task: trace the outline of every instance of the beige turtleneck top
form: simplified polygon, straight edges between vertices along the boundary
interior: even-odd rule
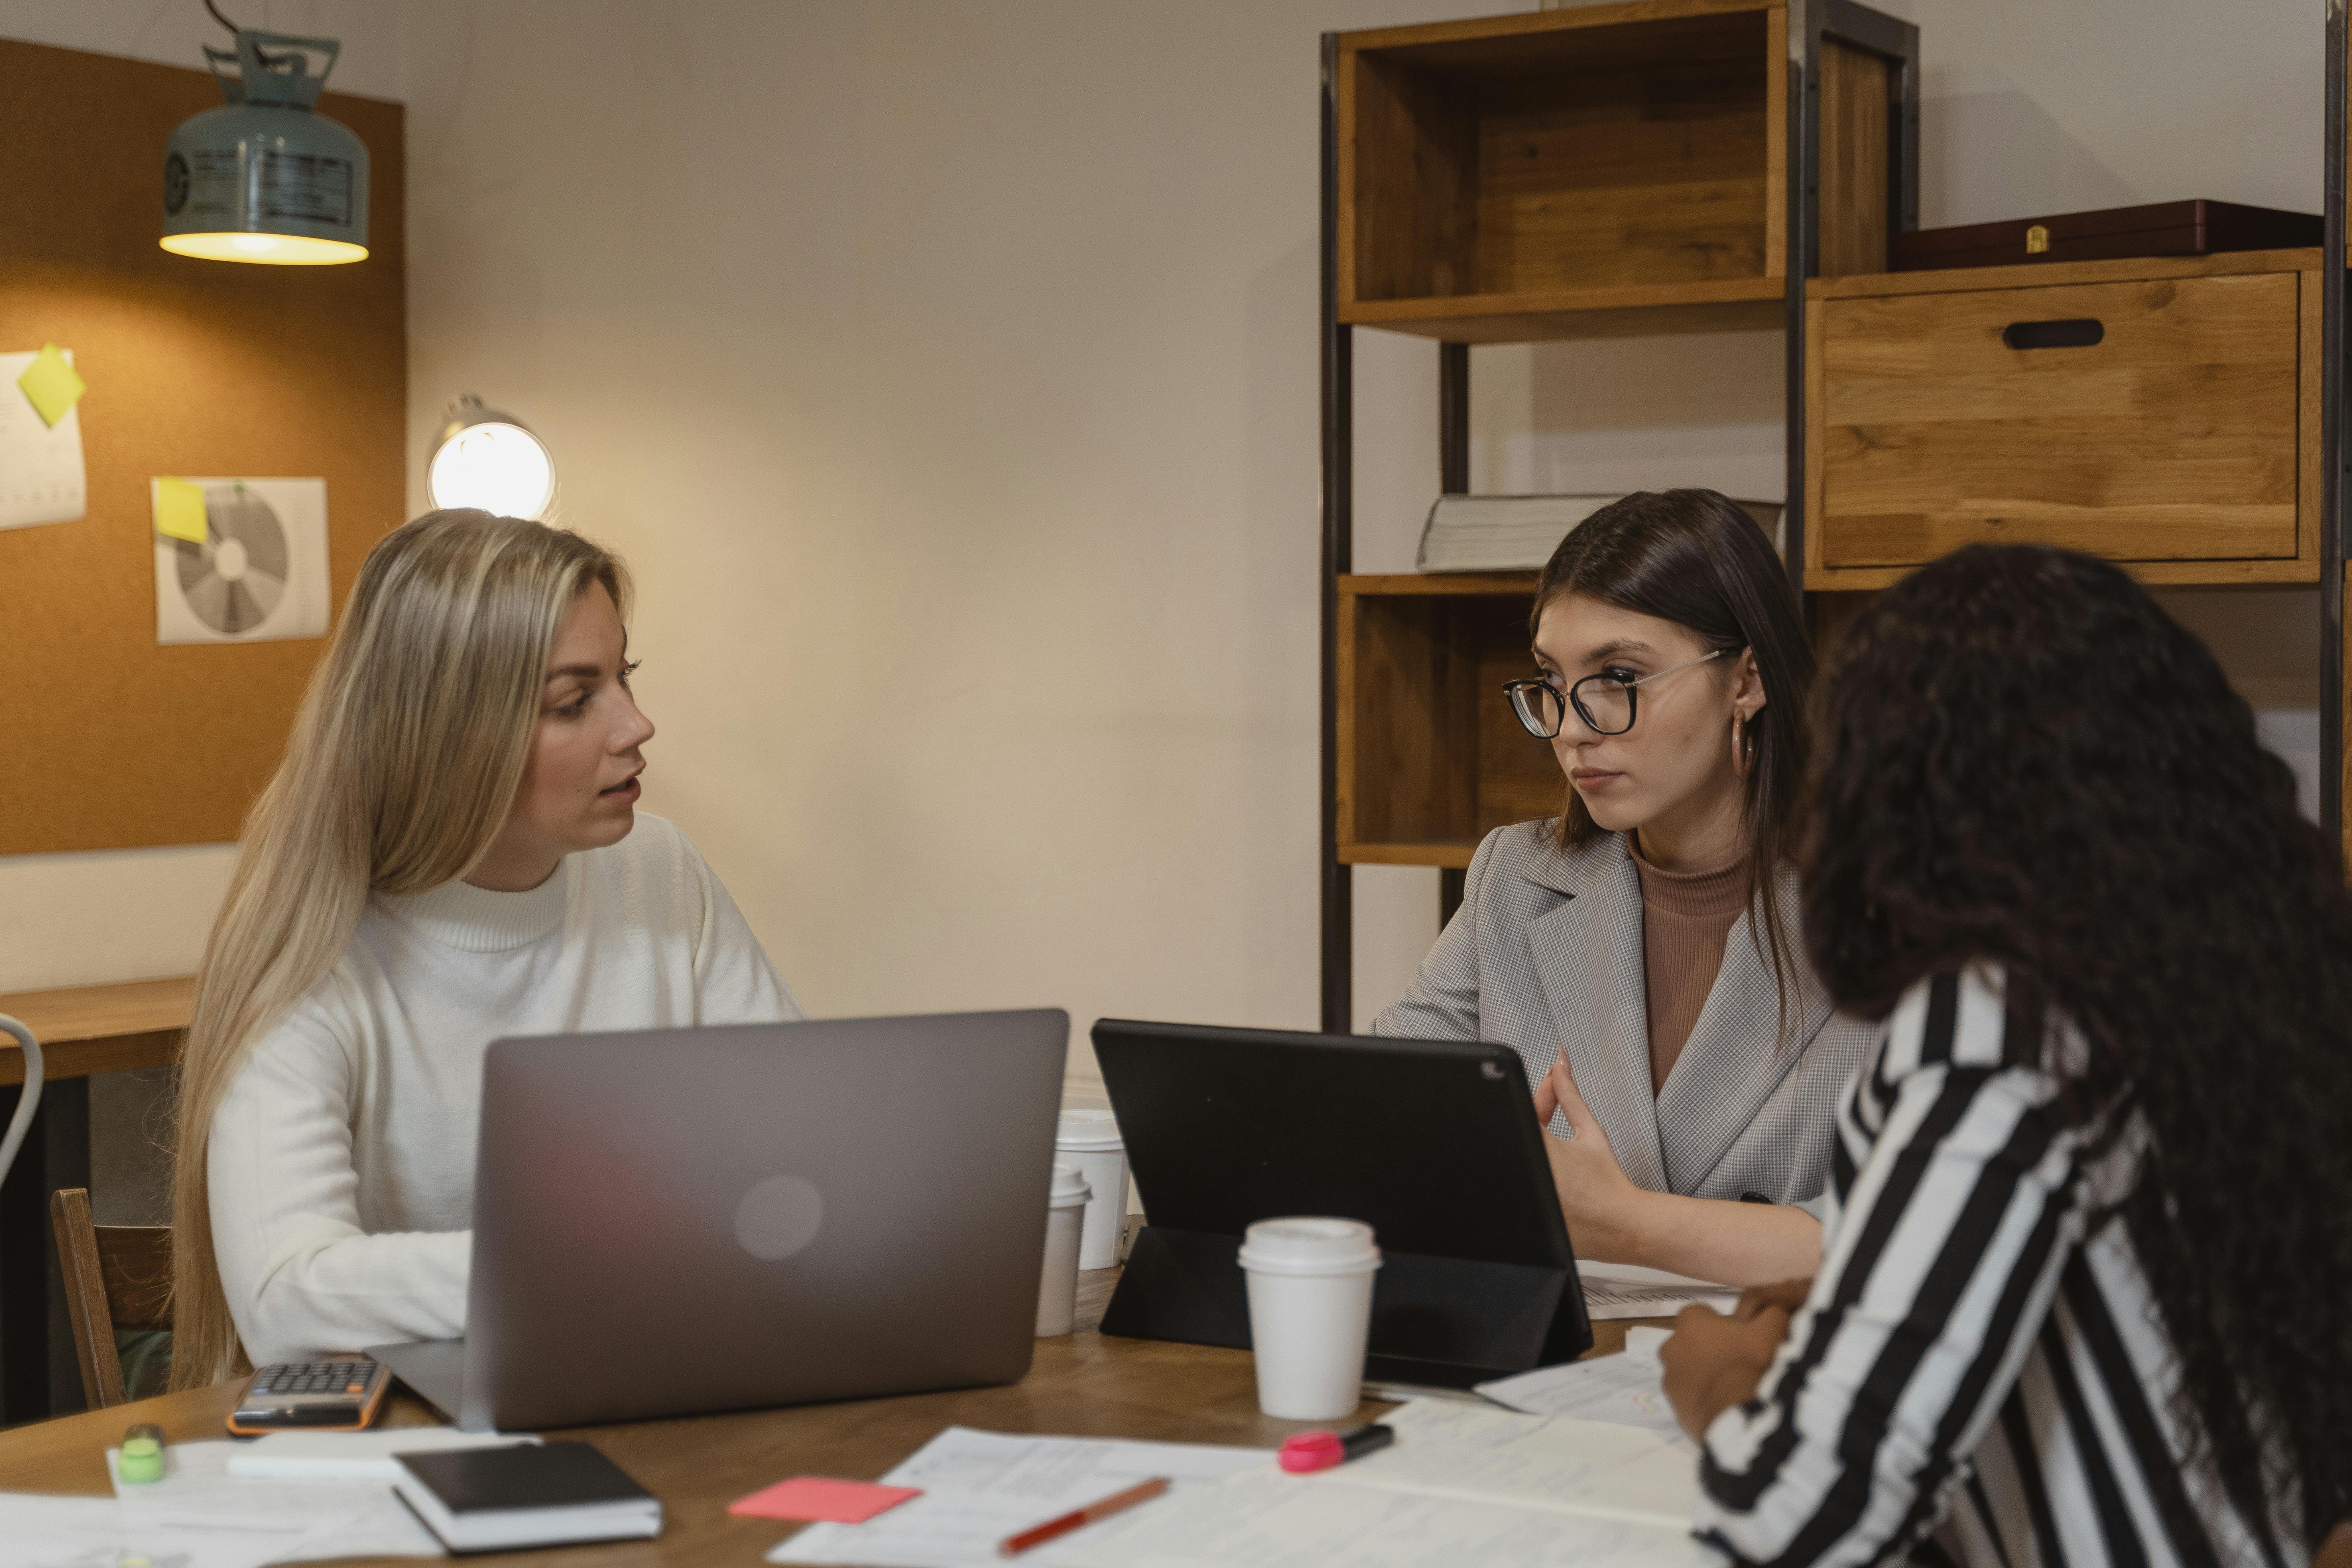
[[[1652,866],[1636,848],[1633,858],[1642,888],[1648,1033],[1654,1093],[1661,1089],[1688,1037],[1718,974],[1728,933],[1744,910],[1747,874],[1744,857],[1719,868],[1674,872]]]

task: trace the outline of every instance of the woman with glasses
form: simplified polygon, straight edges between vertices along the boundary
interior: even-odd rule
[[[1567,537],[1539,575],[1531,621],[1535,673],[1503,692],[1535,743],[1549,742],[1568,785],[1559,816],[1496,829],[1475,852],[1462,901],[1405,994],[1375,1022],[1381,1035],[1504,1042],[1518,1049],[1527,1068],[1578,1255],[1745,1285],[1814,1271],[1821,1227],[1798,1204],[1820,1194],[1829,1170],[1835,1095],[1872,1038],[1869,1026],[1834,1015],[1801,950],[1789,835],[1806,763],[1804,706],[1813,668],[1787,577],[1768,540],[1747,512],[1714,491],[1685,489],[1630,496],[1595,513]]]
[[[2303,1564],[2352,1514],[2352,910],[2332,846],[2299,813],[2291,769],[2260,744],[2252,713],[2208,650],[2115,566],[2046,547],[1976,547],[1948,555],[1886,592],[1846,632],[1821,709],[1814,834],[1805,852],[1805,935],[1836,1000],[1887,1023],[1839,1106],[1835,1215],[1817,1278],[1752,1293],[1733,1317],[1689,1309],[1665,1348],[1665,1392],[1703,1452],[1697,1530],[1738,1562],[1782,1564]],[[2350,1530],[2320,1560],[2343,1563]]]

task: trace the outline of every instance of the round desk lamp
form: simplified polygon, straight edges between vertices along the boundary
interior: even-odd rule
[[[315,111],[315,103],[340,51],[340,42],[237,28],[234,53],[205,47],[205,54],[227,103],[188,118],[172,132],[165,159],[163,247],[177,254],[213,259],[285,265],[328,265],[357,261],[367,257],[369,162],[366,147],[350,129]],[[314,77],[307,69],[311,53],[324,56],[324,65]],[[232,61],[239,68],[236,78],[222,73]]]
[[[427,489],[432,505],[439,509],[469,508],[525,520],[543,520],[554,499],[555,480],[551,456],[544,443],[512,416],[486,407],[478,397],[467,394],[452,404],[428,463]]]

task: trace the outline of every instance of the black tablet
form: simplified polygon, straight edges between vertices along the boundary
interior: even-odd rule
[[[1148,1218],[1101,1325],[1105,1333],[1247,1348],[1250,1343],[1244,1282],[1235,1257],[1245,1227],[1262,1218],[1298,1215],[1338,1215],[1371,1225],[1384,1257],[1375,1287],[1366,1374],[1372,1379],[1460,1386],[1575,1358],[1592,1343],[1575,1263],[1517,1053],[1507,1046],[1103,1020],[1091,1037]]]

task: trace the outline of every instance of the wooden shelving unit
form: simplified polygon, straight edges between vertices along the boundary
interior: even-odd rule
[[[1350,698],[1339,715],[1338,851],[1347,864],[1433,865],[1454,870],[1465,869],[1479,839],[1495,826],[1547,814],[1558,807],[1560,775],[1548,748],[1531,742],[1496,695],[1502,682],[1523,676],[1528,665],[1526,624],[1533,574],[1347,575],[1339,583],[1339,688]]]
[[[2151,584],[2318,584],[2322,574],[2322,249],[2312,247],[2201,257],[2012,266],[1819,279],[1809,284],[1805,587],[1815,592],[1883,588],[1914,567],[1969,543],[2031,540],[2106,557]]]
[[[1448,913],[1476,842],[1493,826],[1556,811],[1563,786],[1548,750],[1517,730],[1496,689],[1528,668],[1526,620],[1533,576],[1357,576],[1351,573],[1352,331],[1361,326],[1439,339],[1441,488],[1466,491],[1470,344],[1782,328],[1787,331],[1790,502],[1783,532],[1790,562],[1805,560],[1805,283],[1813,277],[1884,271],[1888,233],[1916,226],[1917,30],[1851,0],[1634,0],[1631,2],[1324,37],[1324,816],[1322,1012],[1325,1029],[1350,1026],[1350,867],[1369,863],[1437,866]]]

